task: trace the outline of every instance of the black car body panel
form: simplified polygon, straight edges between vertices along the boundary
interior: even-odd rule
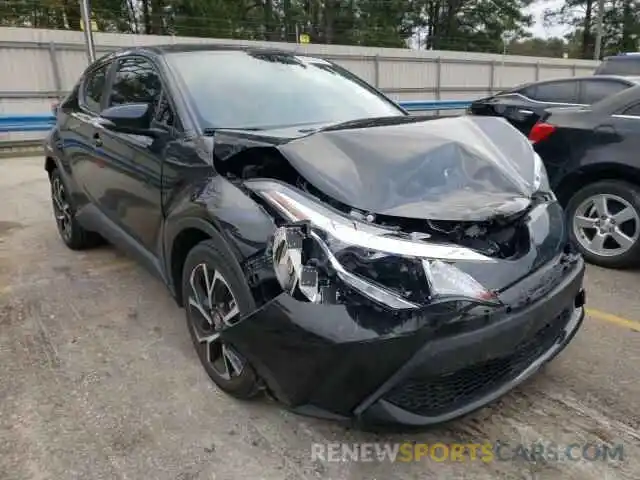
[[[548,109],[542,117],[541,122],[549,123],[555,127],[553,134],[535,144],[534,148],[544,161],[549,177],[550,184],[562,202],[566,202],[571,194],[589,181],[600,179],[627,179],[633,181],[640,179],[640,163],[632,153],[640,148],[640,100],[640,88],[634,87],[594,105],[590,108],[560,108]]]
[[[610,96],[630,88],[638,84],[639,77],[627,77],[612,75],[601,75],[585,77],[574,77],[541,81],[524,84],[472,102],[468,112],[477,115],[502,116],[524,134],[528,134],[533,126],[545,113],[548,108],[569,107],[580,107],[584,108]]]
[[[438,312],[425,312],[400,322],[392,322],[387,315],[345,306],[326,308],[295,300],[284,293],[226,333],[231,342],[250,354],[263,377],[268,379],[275,395],[286,404],[301,411],[327,417],[335,416],[350,417],[355,413],[366,421],[423,424],[437,423],[468,412],[477,400],[481,406],[498,390],[509,389],[524,379],[521,375],[545,352],[564,347],[578,328],[583,316],[581,288],[585,265],[579,257],[561,255],[522,284],[515,285],[505,293],[511,305],[487,315],[477,312],[462,315],[451,323],[450,312],[441,312],[443,322],[438,326]],[[428,408],[435,401],[427,391],[441,382],[457,383],[461,384],[440,392],[442,405]],[[516,355],[530,355],[519,364],[508,364]],[[395,401],[396,408],[391,414],[385,406]],[[465,396],[461,405],[453,402],[455,396]],[[405,384],[421,382],[419,391]],[[541,340],[540,345],[531,345],[532,338]],[[372,356],[383,358],[383,362],[371,361]],[[542,285],[546,290],[535,294]],[[473,367],[477,375],[469,375]],[[403,393],[393,391],[408,389]]]
[[[533,171],[532,151],[525,138],[511,134],[512,127],[506,123],[484,118],[463,119],[416,122],[380,127],[323,131],[283,145],[279,149],[298,171],[316,188],[338,201],[355,208],[381,215],[422,219],[460,221],[483,221],[500,215],[509,216],[523,210],[530,202]],[[503,135],[504,141],[499,152],[489,139]],[[505,165],[523,166],[513,173]],[[524,173],[525,165],[531,169]]]
[[[608,75],[612,75],[636,77],[640,77],[640,55],[636,52],[628,54],[621,54],[604,58],[601,63],[594,72],[594,76]]]
[[[524,379],[565,346],[583,317],[583,263],[568,240],[561,207],[546,187],[539,160],[524,137],[501,118],[412,119],[382,96],[386,116],[245,128],[205,125],[176,71],[164,59],[173,52],[202,52],[222,47],[178,45],[140,48],[106,56],[88,69],[78,87],[57,109],[57,124],[46,140],[46,170],[60,172],[82,226],[132,253],[165,283],[181,306],[188,302],[182,297],[183,267],[188,251],[203,240],[211,240],[251,292],[255,309],[219,334],[249,361],[274,396],[298,412],[334,418],[419,425],[450,419],[488,402]],[[115,130],[99,113],[109,106],[117,65],[132,59],[155,69],[161,86],[151,127],[143,136]],[[277,231],[306,231],[304,249],[311,239],[326,247],[316,266],[341,293],[312,301],[284,290],[274,262]],[[85,80],[104,67],[105,80],[98,106],[83,105]],[[299,65],[290,52],[269,53],[267,61]],[[328,220],[326,232],[304,215],[304,208]],[[444,393],[438,400],[428,397],[429,385],[441,385]],[[343,241],[364,236],[371,244]],[[249,49],[227,48],[244,56]],[[381,95],[359,82],[369,95]],[[461,391],[447,383],[453,377]],[[170,107],[171,120],[162,112]]]

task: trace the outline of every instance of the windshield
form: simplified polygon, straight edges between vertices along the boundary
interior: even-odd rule
[[[341,122],[364,118],[406,115],[402,110],[344,69],[322,59],[273,53],[234,51],[195,51],[167,55],[167,61],[177,74],[198,115],[202,128],[269,128],[308,124]]]

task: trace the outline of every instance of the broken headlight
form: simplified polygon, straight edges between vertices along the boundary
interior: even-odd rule
[[[547,193],[552,193],[550,186],[546,168],[539,154],[534,153],[535,160],[534,169],[534,191],[541,191]]]
[[[491,263],[492,259],[468,248],[413,238],[409,235],[347,217],[280,182],[255,180],[244,183],[260,196],[288,222],[276,229],[270,251],[276,276],[283,290],[295,297],[316,303],[344,303],[350,295],[360,296],[392,310],[418,309],[433,302],[445,300],[464,300],[474,303],[497,303],[496,295],[486,289],[471,276],[457,268],[453,263],[460,261]]]

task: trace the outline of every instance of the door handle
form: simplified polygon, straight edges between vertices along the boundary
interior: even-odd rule
[[[93,136],[94,144],[96,147],[101,147],[103,144],[102,140],[100,137],[99,133],[95,133]]]
[[[534,112],[530,110],[520,109],[518,112],[525,115],[533,115],[534,113]]]

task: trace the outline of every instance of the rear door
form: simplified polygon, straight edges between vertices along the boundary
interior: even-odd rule
[[[108,61],[99,63],[92,67],[81,80],[78,89],[77,105],[74,106],[60,132],[61,143],[65,158],[69,163],[69,167],[77,189],[74,203],[79,210],[88,203],[95,203],[97,198],[101,197],[101,188],[99,183],[95,181],[96,176],[100,176],[100,168],[102,164],[101,153],[95,142],[96,127],[95,123],[105,103],[105,94],[112,63]]]
[[[640,167],[640,159],[638,155],[640,151],[640,102],[637,101],[619,110],[611,116],[611,124],[616,134],[617,144],[617,148],[608,150],[608,154],[614,158],[608,158],[602,160],[622,163],[632,166],[636,168]]]

